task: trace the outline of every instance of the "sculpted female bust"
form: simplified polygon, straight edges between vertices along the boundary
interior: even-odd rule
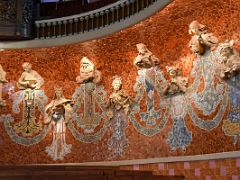
[[[163,91],[163,94],[166,95],[173,95],[177,93],[185,93],[187,89],[188,79],[188,78],[181,76],[178,68],[174,67],[169,67],[167,66],[166,68],[168,73],[169,73],[171,79],[170,80],[170,81]]]
[[[138,56],[136,57],[134,61],[134,65],[140,68],[149,68],[154,67],[158,65],[159,65],[159,60],[155,55],[154,56],[152,52],[148,50],[146,45],[142,43],[140,43],[136,45],[137,47],[138,52]]]
[[[107,104],[107,106],[111,108],[119,111],[119,110],[123,109],[125,114],[127,115],[129,111],[131,100],[130,96],[129,95],[126,91],[122,90],[122,80],[119,76],[115,76],[113,81],[112,83],[113,91],[109,98],[109,100]]]
[[[238,51],[233,47],[234,43],[234,42],[232,39],[231,41],[224,43],[220,44],[220,46],[218,47],[220,51],[220,55],[221,55],[223,59],[220,76],[222,78],[227,79],[237,75],[240,73],[240,56]]]
[[[189,46],[192,52],[193,52],[200,55],[204,54],[207,49],[211,48],[217,44],[218,43],[218,39],[212,34],[214,33],[208,33],[206,26],[202,24],[197,21],[192,21],[189,26],[189,34],[193,36],[192,37],[189,43]]]
[[[43,79],[36,71],[32,70],[32,65],[30,63],[26,62],[22,65],[24,71],[18,81],[17,85],[20,90],[31,89],[40,89],[40,87],[44,84],[44,80]]]

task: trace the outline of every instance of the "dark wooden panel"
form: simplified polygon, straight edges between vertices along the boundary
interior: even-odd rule
[[[25,39],[29,39],[33,38],[33,23],[35,15],[34,16],[35,6],[34,1],[30,0],[1,0],[0,3],[0,40],[6,40]]]

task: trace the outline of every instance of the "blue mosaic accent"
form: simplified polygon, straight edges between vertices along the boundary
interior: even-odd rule
[[[212,56],[211,51],[207,51],[202,57],[197,58],[194,68],[192,71],[192,74],[199,73],[201,73],[201,77],[203,78],[204,82],[204,87],[203,91],[199,92],[194,91],[191,97],[198,108],[202,111],[204,115],[209,115],[215,112],[217,106],[218,106],[222,99],[223,89],[224,88],[223,84],[217,84],[216,88],[214,87],[215,73],[216,69],[215,68],[215,64]],[[195,85],[197,88],[200,84],[200,79],[195,79],[196,82]]]
[[[171,131],[170,131],[168,135],[167,142],[170,146],[171,150],[175,151],[177,148],[181,148],[184,152],[185,151],[187,146],[191,143],[192,139],[192,134],[187,128],[185,124],[185,120],[182,118],[174,118],[173,121],[173,127]]]
[[[155,104],[154,100],[155,82],[155,78],[156,70],[158,69],[153,68],[147,69],[139,70],[139,75],[143,76],[137,80],[140,80],[136,83],[141,84],[141,88],[145,89],[143,90],[139,90],[142,94],[145,91],[146,98],[147,112],[140,112],[141,121],[145,121],[147,126],[148,125],[152,126],[156,125],[156,120],[160,118],[161,116],[161,115],[160,111],[155,111],[154,108],[154,104]],[[141,98],[142,100],[142,97]]]
[[[138,75],[136,79],[136,83],[134,86],[134,90],[137,94],[134,100],[138,103],[133,106],[134,108],[129,117],[131,120],[133,125],[138,132],[147,136],[152,136],[160,132],[161,130],[165,125],[168,119],[168,107],[161,108],[157,110],[154,109],[155,99],[157,97],[154,97],[155,91],[158,95],[158,99],[162,93],[163,88],[165,87],[167,82],[164,77],[163,74],[158,67],[154,67],[152,68],[146,69],[142,69],[138,71]],[[143,98],[145,94],[146,100],[147,112],[141,112],[140,108],[140,104],[143,99]],[[142,125],[137,121],[135,115],[139,113],[140,119],[140,121],[145,122],[145,126]],[[162,118],[160,123],[157,123],[157,120],[161,120],[159,119]],[[167,110],[162,114],[163,109]]]
[[[112,159],[120,156],[124,156],[124,147],[125,149],[128,145],[128,140],[125,133],[125,130],[128,125],[128,120],[126,115],[125,115],[123,110],[117,111],[118,110],[114,110],[114,115],[110,123],[110,130],[112,131],[112,135],[109,140],[108,143],[108,149],[113,151]]]
[[[186,111],[185,102],[186,100],[183,94],[179,93],[178,93],[166,99],[167,102],[168,100],[169,105],[171,108],[171,115],[173,119],[173,127],[171,131],[170,131],[168,135],[167,142],[172,150],[176,150],[177,148],[181,148],[184,152],[186,148],[191,142],[192,140],[192,134],[187,128],[185,124],[185,119]]]
[[[189,88],[189,89],[186,95],[186,98],[188,113],[195,125],[204,130],[210,131],[218,126],[224,115],[227,106],[228,100],[228,91],[222,80],[218,78],[218,72],[219,64],[215,61],[218,57],[218,53],[216,52],[207,51],[203,56],[198,56],[194,63],[194,67],[191,73],[192,76],[195,77],[193,84]],[[210,115],[217,111],[216,115],[210,120],[205,120],[200,118],[193,108],[191,103],[194,103],[198,109],[202,111],[204,115]],[[201,83],[201,77],[204,81],[204,89],[200,92],[196,93]],[[220,81],[215,88],[214,81],[216,78]],[[218,110],[215,108],[219,106]]]

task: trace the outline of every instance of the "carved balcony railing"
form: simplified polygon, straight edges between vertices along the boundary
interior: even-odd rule
[[[174,0],[120,0],[117,2],[112,4],[96,10],[81,14],[45,20],[41,20],[35,21],[35,39],[24,41],[10,41],[6,42],[2,41],[0,43],[0,49],[38,48],[41,47],[48,47],[64,45],[69,44],[78,43],[95,39],[114,33],[131,26],[149,17],[155,13],[161,10],[166,6]]]
[[[36,31],[36,35],[37,39],[53,38],[71,35],[83,33],[87,31],[91,31],[103,27],[107,26],[122,20],[129,17],[153,4],[156,0],[121,0],[117,2],[107,6],[87,13],[59,18],[52,19],[46,20],[35,21]]]
[[[71,16],[77,14],[88,12],[101,8],[114,3],[118,1],[119,0],[91,0],[72,0],[68,1],[64,1],[43,3],[38,3],[37,8],[38,6],[38,13],[37,20],[42,20],[46,19],[59,18],[67,16]],[[90,3],[85,2],[87,1],[90,2]]]

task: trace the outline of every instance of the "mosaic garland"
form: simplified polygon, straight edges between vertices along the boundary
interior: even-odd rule
[[[1,115],[0,118],[0,122],[3,122],[4,126],[5,129],[11,139],[12,140],[18,144],[25,146],[30,146],[38,143],[44,139],[48,133],[49,131],[49,127],[45,125],[41,132],[37,135],[33,137],[29,138],[25,138],[21,136],[18,135],[13,129],[11,123],[15,122],[14,121],[14,118],[9,114],[7,115]]]
[[[83,142],[90,143],[101,139],[106,132],[108,128],[109,120],[107,116],[106,109],[104,106],[104,102],[106,102],[106,93],[103,86],[101,85],[95,85],[94,83],[88,82],[90,83],[83,84],[78,88],[76,90],[72,97],[75,102],[76,102],[73,108],[74,110],[73,117],[73,121],[68,124],[68,128],[69,128],[73,136],[78,140]],[[102,119],[104,121],[103,126],[98,130],[100,131],[95,132],[95,128],[99,126],[99,125]],[[83,129],[84,133],[79,132],[74,126],[74,121],[78,127]],[[102,112],[95,112],[96,110],[95,104],[97,104],[100,108]],[[84,105],[83,110],[83,112],[76,112],[81,108],[82,104]]]
[[[191,142],[193,138],[185,123],[185,117],[188,113],[192,121],[196,126],[206,131],[210,131],[219,126],[230,101],[230,108],[228,118],[224,120],[223,131],[226,135],[233,136],[235,144],[240,134],[240,115],[239,111],[240,107],[239,88],[240,76],[235,77],[228,81],[224,82],[217,75],[218,61],[222,61],[219,54],[219,50],[212,52],[208,51],[202,56],[196,57],[191,75],[195,78],[185,95],[180,93],[169,97],[164,97],[162,93],[167,81],[158,67],[139,70],[136,82],[133,88],[136,93],[135,101],[131,107],[130,112],[126,118],[123,112],[115,112],[115,118],[110,122],[105,105],[107,94],[102,85],[97,85],[91,82],[83,83],[77,88],[72,96],[74,103],[72,120],[68,122],[67,127],[71,132],[74,138],[80,142],[89,143],[100,140],[110,128],[112,135],[108,142],[109,150],[113,151],[113,158],[120,156],[124,156],[124,149],[129,145],[125,130],[128,125],[128,118],[136,130],[144,136],[151,137],[160,133],[165,126],[170,116],[172,120],[173,124],[167,137],[166,141],[172,151],[174,151],[179,148],[184,151]],[[13,101],[12,110],[15,114],[23,113],[22,125],[31,126],[31,122],[36,119],[35,112],[37,109],[43,117],[44,115],[44,108],[48,100],[43,90],[33,90],[31,91],[21,91],[14,93],[12,97]],[[11,139],[17,143],[26,146],[34,145],[42,141],[49,132],[49,126],[45,125],[41,128],[42,122],[37,130],[30,133],[17,131],[16,127],[16,123],[12,115],[8,114],[0,116],[0,120],[4,125],[6,131]],[[70,153],[70,144],[68,150],[59,157],[54,157],[54,152],[49,152],[54,160],[63,159],[65,154]],[[204,116],[215,116],[208,120],[199,117],[195,110],[200,110]],[[142,104],[146,106],[147,112],[140,111]],[[202,84],[204,88],[199,93],[198,89]],[[160,101],[156,101],[156,98],[160,98]],[[21,102],[23,105],[22,109],[20,106]],[[161,108],[156,110],[156,106]],[[203,84],[200,82],[203,78]],[[160,102],[160,105],[155,103]]]
[[[165,106],[160,106],[164,108],[161,108],[157,110],[156,111],[154,107],[155,103],[155,98],[154,94],[155,90],[160,97],[162,90],[166,84],[167,82],[162,73],[158,67],[154,67],[154,68],[139,70],[138,73],[139,76],[136,79],[136,83],[134,86],[134,90],[137,94],[135,99],[137,103],[138,102],[135,108],[135,112],[133,110],[129,117],[135,129],[140,133],[146,136],[150,137],[155,135],[161,132],[167,122],[169,114],[169,108]],[[147,112],[140,112],[140,104],[143,99],[145,93],[146,99]],[[140,122],[136,119],[136,114],[139,114],[141,119]],[[158,121],[161,117],[161,122],[157,124],[157,119]],[[144,126],[143,124],[142,126],[141,122],[145,122]],[[165,109],[165,111],[162,110]]]

